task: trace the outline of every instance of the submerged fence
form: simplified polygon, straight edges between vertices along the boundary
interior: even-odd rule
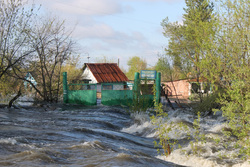
[[[106,105],[124,105],[128,106],[135,105],[142,102],[146,106],[153,106],[154,98],[156,98],[156,102],[160,102],[160,93],[161,89],[160,86],[161,78],[161,74],[157,72],[157,77],[153,80],[154,84],[146,86],[141,83],[142,80],[139,73],[135,73],[135,79],[132,88],[130,83],[101,83],[101,104]],[[76,104],[91,105],[97,105],[97,84],[77,84],[73,83],[67,84],[67,74],[65,71],[63,74],[63,97],[64,103]],[[152,90],[155,88],[155,91]],[[155,87],[152,86],[155,85]]]

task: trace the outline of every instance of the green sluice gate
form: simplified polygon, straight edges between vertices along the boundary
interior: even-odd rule
[[[140,95],[140,98],[139,96],[141,103],[142,103],[144,108],[151,107],[155,106],[154,105],[154,95]]]
[[[96,105],[97,103],[97,99],[96,90],[70,90],[72,91],[68,91],[68,103],[72,104],[76,104],[91,105]]]
[[[124,105],[128,106],[132,104],[133,100],[133,91],[131,90],[102,90],[102,94],[101,103],[104,105]]]
[[[102,88],[101,91],[102,95],[101,102],[103,105],[124,105],[128,106],[132,104],[133,100],[133,91],[129,89],[128,85],[125,83],[104,83],[106,84],[102,84]]]
[[[64,72],[63,75],[63,99],[64,103],[76,104],[91,105],[96,105],[97,103],[97,88],[96,84],[68,84],[67,79],[67,72]]]

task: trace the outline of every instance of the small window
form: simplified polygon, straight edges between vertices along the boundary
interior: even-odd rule
[[[113,85],[103,85],[102,88],[104,90],[113,90]]]

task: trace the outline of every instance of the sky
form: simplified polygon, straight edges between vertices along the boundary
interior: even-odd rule
[[[163,30],[161,24],[162,20],[168,17],[171,22],[177,21],[182,22],[183,9],[185,6],[185,0],[34,0],[34,3],[42,6],[40,10],[42,12],[57,16],[61,19],[66,21],[66,27],[70,29],[74,29],[73,37],[79,45],[79,50],[81,63],[94,63],[99,59],[105,58],[114,62],[119,64],[123,69],[128,70],[127,62],[132,56],[137,56],[143,59],[147,62],[147,67],[151,67],[155,65],[158,59],[158,54],[164,54],[164,48],[167,46],[168,40],[163,34]]]

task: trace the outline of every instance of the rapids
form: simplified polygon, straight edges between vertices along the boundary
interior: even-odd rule
[[[128,113],[128,109],[117,107],[97,106],[89,107],[66,105],[57,106],[49,105],[43,107],[29,107],[13,108],[9,109],[5,108],[0,108],[0,166],[17,166],[21,167],[32,166],[83,166],[94,167],[92,166],[103,167],[110,166],[139,167],[143,166],[164,167],[181,166],[170,162],[157,158],[158,154],[153,143],[155,139],[146,135],[154,132],[152,128],[150,132],[143,132],[134,134],[127,130],[135,124]],[[139,115],[138,117],[144,118]]]
[[[178,141],[174,148],[173,152],[167,157],[162,155],[158,155],[157,158],[170,162],[181,165],[193,167],[250,167],[250,159],[245,159],[244,155],[238,154],[241,150],[234,148],[236,138],[231,137],[227,138],[222,134],[222,129],[227,128],[226,124],[226,119],[222,116],[222,112],[218,112],[213,115],[204,115],[200,117],[199,130],[199,136],[200,134],[204,135],[205,141],[200,141],[196,142],[196,135],[196,130],[194,125],[194,121],[197,120],[197,116],[191,110],[187,109],[182,109],[172,110],[168,108],[164,110],[168,112],[168,118],[160,119],[159,120],[164,127],[171,127],[171,131],[166,134],[169,136],[170,140],[176,140]],[[122,131],[128,133],[148,138],[158,138],[158,131],[155,130],[157,126],[151,122],[150,118],[148,113],[135,113],[131,115],[131,116],[134,121],[134,124],[128,127],[123,128]],[[195,153],[190,142],[193,142],[197,149],[197,153]],[[186,125],[187,129],[183,129],[181,125]],[[178,143],[182,147],[180,148],[178,147]],[[187,132],[190,132],[189,136]]]

